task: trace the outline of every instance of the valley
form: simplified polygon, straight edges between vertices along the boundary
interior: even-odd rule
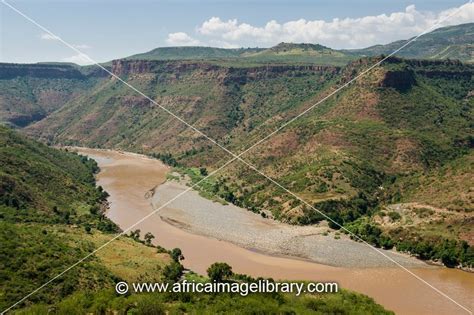
[[[325,243],[325,238],[332,248],[323,253],[325,258],[343,248],[350,251],[347,262],[334,267],[335,261],[326,260],[319,264],[310,261],[311,257],[300,259],[290,252],[285,252],[282,248],[269,252],[276,237],[268,237],[264,239],[265,243],[256,250],[258,240],[251,241],[246,234],[253,225],[264,231],[270,226],[279,223],[273,223],[268,220],[242,220],[245,215],[254,216],[246,210],[235,208],[231,210],[218,203],[213,203],[199,196],[196,191],[191,191],[165,207],[148,219],[137,226],[143,232],[152,232],[156,237],[156,243],[168,248],[175,247],[181,248],[185,257],[184,265],[197,272],[204,273],[208,265],[214,261],[224,261],[232,265],[236,271],[254,276],[271,277],[275,279],[299,279],[337,281],[342,286],[368,295],[389,309],[401,314],[450,314],[458,312],[457,306],[447,302],[434,291],[409,274],[378,254],[365,245],[351,241],[346,247],[335,239],[333,235],[321,236],[319,241]],[[153,211],[150,202],[156,207],[161,203],[184,189],[171,182],[163,183],[170,169],[158,161],[139,155],[113,151],[78,148],[79,152],[95,159],[101,168],[97,181],[111,194],[109,199],[111,203],[107,216],[124,229]],[[411,271],[468,306],[472,304],[471,297],[474,290],[474,274],[461,271],[426,265],[420,261],[397,254],[391,254],[398,261],[409,267]],[[158,184],[153,202],[145,197],[145,193]],[[367,261],[356,264],[358,255],[367,256]],[[205,226],[201,223],[204,216],[211,216],[215,221],[206,220]],[[288,227],[282,226],[278,230],[286,234]],[[238,211],[242,211],[239,220],[234,220]],[[227,232],[217,234],[215,229],[222,229]],[[222,215],[208,214],[216,212],[226,212]],[[185,221],[186,215],[192,215],[192,219]],[[245,244],[241,240],[248,240]]]

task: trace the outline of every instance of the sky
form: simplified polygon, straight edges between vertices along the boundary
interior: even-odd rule
[[[467,0],[462,1],[448,0],[412,0],[408,1],[386,0],[259,0],[170,0],[162,1],[140,0],[74,0],[25,0],[21,1],[5,0],[10,4],[54,34],[47,33],[8,7],[0,1],[0,62],[29,63],[50,61],[73,62],[84,65],[92,62],[83,55],[85,54],[99,63],[144,52],[163,46],[185,46],[194,45],[230,48],[235,47],[270,47],[280,42],[317,43],[333,48],[361,48],[416,36],[458,8],[462,8],[457,15],[446,21],[443,25],[451,25],[474,22],[474,3],[466,4]],[[74,46],[75,50],[64,45],[57,37]]]

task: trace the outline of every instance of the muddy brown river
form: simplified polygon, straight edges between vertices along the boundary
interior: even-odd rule
[[[294,280],[335,281],[342,287],[366,294],[388,309],[392,310],[399,314],[469,314],[467,311],[429,286],[399,267],[361,268],[334,267],[292,257],[270,255],[246,249],[225,241],[210,237],[194,234],[169,224],[163,220],[159,212],[137,226],[143,233],[150,232],[154,234],[156,243],[166,248],[180,247],[185,257],[183,264],[188,268],[203,274],[209,265],[217,261],[229,262],[235,272],[278,279]],[[98,182],[109,193],[110,209],[107,215],[123,229],[127,228],[148,214],[152,211],[149,201],[143,197],[149,189],[164,182],[168,168],[160,162],[135,154],[80,148],[80,152],[94,158],[99,164],[101,171],[98,176]],[[415,274],[434,287],[438,289],[455,301],[471,311],[474,307],[474,274],[441,267],[423,267],[409,268]]]

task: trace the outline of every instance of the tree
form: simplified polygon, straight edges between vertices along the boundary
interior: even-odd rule
[[[85,229],[86,233],[90,234],[91,232],[91,225],[88,223],[85,224]]]
[[[130,237],[134,239],[135,240],[139,240],[140,236],[140,234],[141,230],[139,229],[134,230],[136,231],[131,231],[130,233]]]
[[[147,245],[151,245],[152,239],[156,238],[155,237],[151,232],[147,232],[144,237],[145,241],[146,246]]]
[[[175,262],[179,262],[179,261],[184,259],[184,255],[183,257],[181,249],[177,248],[174,248],[171,252],[170,254],[172,258]]]
[[[213,263],[207,270],[207,273],[211,281],[220,282],[222,282],[227,279],[233,275],[232,268],[231,266],[226,263],[220,262],[215,262],[217,263]]]
[[[200,174],[203,176],[207,176],[208,174],[208,172],[206,168],[205,167],[201,167],[200,170]]]
[[[180,263],[173,261],[172,263],[166,266],[163,270],[163,274],[164,280],[169,281],[178,281],[180,278],[182,274],[184,268],[183,267]]]

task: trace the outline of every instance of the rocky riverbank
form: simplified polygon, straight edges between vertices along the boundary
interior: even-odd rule
[[[386,257],[387,256],[406,267],[429,267],[427,264],[407,255],[391,251],[375,249],[363,243],[351,241],[348,236],[331,230],[326,225],[314,226],[295,226],[260,217],[261,216],[232,205],[224,205],[202,198],[197,191],[190,191],[159,211],[160,216],[168,223],[190,232],[230,242],[245,248],[258,251],[277,256],[291,256],[309,260],[323,264],[342,267],[396,267],[395,263]],[[156,208],[188,188],[185,184],[174,181],[170,181],[157,187],[153,199],[153,204]]]

